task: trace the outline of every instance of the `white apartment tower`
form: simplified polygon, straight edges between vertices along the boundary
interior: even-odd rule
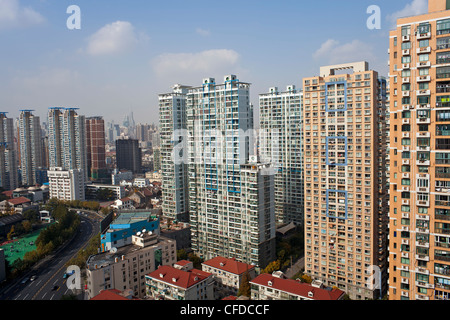
[[[160,153],[162,176],[162,199],[163,197],[162,209],[163,215],[169,218],[185,222],[189,222],[188,180],[187,175],[187,163],[183,161],[177,161],[174,157],[175,145],[183,144],[187,146],[187,135],[182,134],[186,131],[186,95],[188,87],[179,85],[175,85],[171,93],[159,95],[160,124],[161,128],[160,149]],[[183,153],[183,150],[178,151]]]
[[[86,130],[86,121],[85,116],[77,114],[76,108],[50,108],[48,114],[48,123],[49,129],[48,133],[49,139],[49,167],[61,167],[67,170],[79,169],[83,170],[86,181],[88,176],[87,161]]]
[[[293,222],[297,225],[302,225],[304,213],[303,172],[303,154],[302,145],[303,141],[302,118],[302,101],[303,93],[293,85],[289,85],[285,92],[280,92],[277,87],[270,88],[268,93],[260,94],[259,98],[260,106],[260,129],[259,154],[262,162],[268,162],[273,164],[275,172],[275,212],[277,225],[289,223]]]
[[[32,110],[21,110],[21,112],[18,120],[20,156],[22,181],[22,185],[31,186],[36,184],[36,169],[42,167],[42,146],[41,133],[40,118],[32,114]]]
[[[186,106],[188,137],[188,152],[182,159],[188,163],[189,185],[189,211],[192,234],[192,248],[199,255],[205,259],[221,256],[232,258],[264,268],[269,262],[275,259],[275,242],[273,196],[273,178],[255,161],[253,166],[248,167],[254,135],[253,126],[253,108],[249,101],[250,84],[239,81],[235,75],[225,76],[223,84],[216,84],[213,78],[204,79],[201,86],[188,89]]]
[[[14,136],[14,122],[12,118],[7,118],[6,113],[0,113],[0,187],[6,190],[12,190],[16,189],[19,185],[18,174],[18,165],[15,147]]]

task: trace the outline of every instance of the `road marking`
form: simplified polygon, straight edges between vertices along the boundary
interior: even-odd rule
[[[47,293],[46,291],[42,297],[43,299]]]
[[[26,299],[29,294],[28,294],[22,299],[25,300],[26,300]]]

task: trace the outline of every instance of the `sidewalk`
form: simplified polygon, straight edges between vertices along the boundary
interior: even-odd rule
[[[283,273],[287,276],[285,277],[291,278],[296,274],[302,270],[304,270],[304,263],[305,259],[306,258],[302,257],[293,264],[292,267],[289,268]]]

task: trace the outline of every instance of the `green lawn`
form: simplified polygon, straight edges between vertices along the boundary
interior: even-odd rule
[[[34,232],[30,234],[14,240],[10,243],[2,246],[0,246],[4,251],[6,260],[11,264],[18,258],[23,258],[26,252],[32,251],[36,249],[35,242],[40,233],[42,229]]]

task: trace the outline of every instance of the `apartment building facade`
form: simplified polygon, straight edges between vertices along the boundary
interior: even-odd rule
[[[285,92],[280,92],[277,87],[270,88],[269,93],[259,94],[260,116],[259,154],[262,162],[272,163],[275,171],[275,205],[276,225],[287,224],[292,222],[298,225],[303,225],[304,208],[303,177],[303,148],[302,144],[303,140],[302,132],[302,101],[303,93],[293,85],[289,85]]]
[[[430,0],[428,13],[417,16],[398,19],[396,28],[390,32],[390,47],[389,51],[390,71],[390,185],[389,284],[389,300],[448,300],[450,296],[450,134],[449,128],[450,112],[450,3],[444,0]]]
[[[387,142],[381,133],[385,105],[379,98],[384,95],[381,91],[386,85],[376,71],[370,70],[367,61],[354,63],[322,67],[319,76],[303,79],[304,99],[303,119],[304,141],[305,236],[305,273],[331,287],[335,286],[348,293],[351,299],[359,300],[380,298],[386,291],[387,273],[386,253],[387,249],[387,195],[385,170],[381,170],[385,165],[385,158],[380,154],[386,147],[378,148]],[[381,281],[375,284],[372,277],[375,271]]]
[[[188,164],[189,186],[189,211],[192,236],[192,248],[198,255],[207,260],[217,256],[232,258],[264,268],[275,257],[274,248],[275,234],[273,196],[273,175],[265,175],[265,170],[270,169],[268,164],[263,164],[256,160],[248,167],[250,155],[254,155],[253,107],[249,100],[250,84],[242,82],[234,75],[224,76],[224,83],[217,84],[214,78],[204,79],[201,86],[188,89],[186,106],[188,139],[187,153],[184,159]]]
[[[42,167],[42,145],[41,132],[40,117],[33,114],[33,110],[21,110],[18,121],[18,131],[20,160],[21,178],[22,185],[29,186],[37,185],[37,170]]]
[[[49,187],[49,198],[55,198],[59,200],[69,201],[76,200],[85,200],[85,178],[84,171],[80,169],[65,170],[64,168],[59,167],[55,167],[48,170]]]
[[[175,85],[171,93],[159,95],[160,125],[161,131],[159,152],[154,152],[156,159],[159,154],[161,164],[162,178],[162,205],[163,215],[171,219],[175,219],[185,222],[189,222],[189,206],[188,187],[187,162],[175,160],[176,145],[184,144],[187,147],[187,135],[185,135],[187,126],[186,121],[187,117],[186,110],[186,95],[189,87],[180,85]],[[187,152],[187,148],[182,148],[177,152]]]
[[[132,243],[118,248],[112,248],[112,250],[91,256],[86,263],[87,288],[86,292],[89,299],[99,294],[102,290],[115,289],[123,291],[132,290],[135,296],[142,299],[146,296],[146,281],[145,276],[163,265],[171,265],[176,262],[176,241],[160,237],[155,234],[143,233],[137,234],[137,233],[132,236]]]
[[[14,137],[14,122],[12,118],[8,118],[5,113],[0,113],[0,187],[6,190],[13,190],[19,187],[18,166],[17,156],[16,151]]]

